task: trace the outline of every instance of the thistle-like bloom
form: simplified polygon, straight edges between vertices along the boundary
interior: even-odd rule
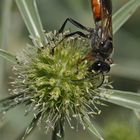
[[[11,108],[21,104],[23,104],[27,107],[26,114],[33,113],[35,117],[34,118],[29,126],[26,130],[24,135],[22,139],[24,139],[29,132],[37,125],[45,127],[47,132],[50,129],[55,130],[58,136],[64,136],[64,122],[67,122],[71,128],[75,128],[75,126],[72,122],[73,119],[76,119],[84,128],[88,127],[85,120],[85,117],[92,116],[100,113],[100,110],[96,106],[96,104],[100,104],[99,98],[101,93],[107,91],[102,89],[106,86],[108,86],[107,76],[105,76],[101,73],[96,73],[93,71],[89,71],[89,67],[94,63],[88,61],[84,59],[86,55],[91,49],[88,40],[83,39],[79,38],[70,38],[66,39],[59,43],[62,39],[63,35],[56,36],[55,33],[48,33],[46,35],[49,41],[47,45],[42,48],[36,48],[33,46],[29,46],[20,53],[17,57],[17,65],[13,69],[14,73],[16,76],[12,82],[13,87],[10,92],[13,95],[1,101],[1,103],[3,106],[3,111],[7,111]],[[54,53],[51,52],[55,46]],[[105,81],[102,83],[103,79]]]

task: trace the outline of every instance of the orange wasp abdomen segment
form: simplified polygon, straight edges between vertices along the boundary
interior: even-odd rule
[[[100,0],[91,0],[92,10],[95,20],[96,21],[100,21],[102,19],[102,15],[101,8],[102,8],[101,5],[102,7],[101,2]]]

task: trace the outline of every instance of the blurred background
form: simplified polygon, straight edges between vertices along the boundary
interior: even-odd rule
[[[113,85],[114,89],[129,91],[139,92],[140,88],[140,17],[140,7],[135,13],[123,26],[114,36],[114,45],[115,51],[113,57],[115,65],[112,69],[110,73],[110,81],[113,81]],[[37,0],[37,3],[44,30],[48,31],[53,30],[58,30],[66,18],[70,17],[78,21],[86,26],[93,27],[94,23],[92,14],[91,9],[90,0]],[[94,125],[95,123],[106,140],[140,140],[140,123],[133,111],[111,104],[106,104],[109,106],[100,108],[102,111],[101,115],[97,116],[93,121]],[[22,48],[26,47],[26,44],[32,42],[29,38],[29,33],[25,25],[14,0],[0,0],[0,45],[6,50],[13,54],[18,53]],[[24,117],[24,107],[20,106],[8,112],[5,118],[0,117],[0,140],[18,140],[19,135],[21,134],[24,128],[28,125],[31,120],[32,116]],[[8,93],[10,78],[13,74],[12,73],[12,67],[11,63],[7,62],[0,58],[0,98],[8,96]],[[78,132],[67,127],[66,134],[66,140],[78,140],[76,139],[85,140],[93,140],[93,135],[89,132],[85,131],[80,128]],[[29,140],[36,140],[40,139],[45,140],[50,138],[50,135],[45,135],[42,130],[37,129],[26,139]],[[112,0],[113,4],[113,13],[118,10],[121,6],[125,4],[128,0]],[[3,22],[5,17],[4,12],[7,6],[11,7],[11,13],[8,20],[4,24]],[[66,29],[76,30],[76,28],[70,24],[68,24]]]

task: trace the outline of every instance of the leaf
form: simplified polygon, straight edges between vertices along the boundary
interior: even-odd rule
[[[32,120],[28,127],[26,128],[18,138],[15,139],[17,140],[24,140],[32,133],[35,128],[40,117],[42,112],[39,112]]]
[[[122,63],[118,65],[112,70],[111,74],[114,76],[122,77],[123,78],[127,79],[131,81],[131,80],[135,80],[139,85],[138,81],[140,81],[140,75],[139,68],[140,70],[139,62],[138,62],[135,60],[131,61],[133,60],[129,60],[129,62],[124,61],[120,59],[119,61],[117,58],[118,62],[120,62]]]
[[[41,47],[47,44],[47,40],[43,31],[42,23],[41,22],[37,7],[36,2],[36,0],[16,0],[17,5],[19,9],[25,23],[31,35],[32,40],[35,46],[40,47]]]
[[[17,63],[16,57],[13,55],[2,49],[0,49],[0,57],[2,57],[7,60],[13,63]]]
[[[3,0],[5,1],[1,1],[1,6],[2,4],[1,10],[0,23],[1,21],[0,26],[0,48],[3,49],[7,50],[9,43],[8,41],[10,36],[11,36],[9,30],[9,28],[11,24],[11,12],[13,1],[14,0]],[[5,72],[6,68],[5,61],[1,60],[0,63],[1,68],[0,71],[0,86],[1,92],[4,92],[4,88],[3,88],[5,84],[4,80],[5,76]],[[0,55],[1,57],[1,53]]]
[[[137,9],[140,5],[140,0],[129,0],[129,2],[128,2],[121,8],[113,15],[113,34],[115,34],[122,26],[132,15]]]
[[[3,0],[3,4],[2,8],[4,8],[0,11],[2,12],[1,19],[1,33],[0,44],[0,48],[5,48],[3,49],[7,48],[8,44],[8,39],[10,35],[9,33],[9,29],[11,22],[10,24],[11,10],[13,2],[13,0],[5,0],[4,2]]]
[[[134,110],[140,110],[140,94],[132,92],[123,91],[117,90],[110,90],[109,89],[109,94],[101,95],[101,99],[108,102],[113,103],[117,105],[118,105]],[[111,95],[110,93],[111,91],[112,93]]]
[[[86,124],[88,129],[89,129],[91,133],[98,137],[100,140],[105,140],[103,138],[97,130],[95,126],[95,124],[94,126],[92,121],[91,123],[89,116],[88,115],[84,115],[83,119],[85,123]]]
[[[140,110],[134,110],[134,112],[137,118],[140,120]]]
[[[20,94],[12,95],[0,100],[0,114],[3,113],[4,113],[17,106],[18,104],[19,106],[22,102],[22,104],[25,103],[31,99],[29,98],[23,99],[24,95],[23,93]]]

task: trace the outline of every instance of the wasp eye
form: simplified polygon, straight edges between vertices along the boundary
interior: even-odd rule
[[[110,70],[110,65],[107,63],[103,61],[97,60],[99,61],[95,61],[92,65],[91,69],[95,71],[96,72],[109,72]]]

